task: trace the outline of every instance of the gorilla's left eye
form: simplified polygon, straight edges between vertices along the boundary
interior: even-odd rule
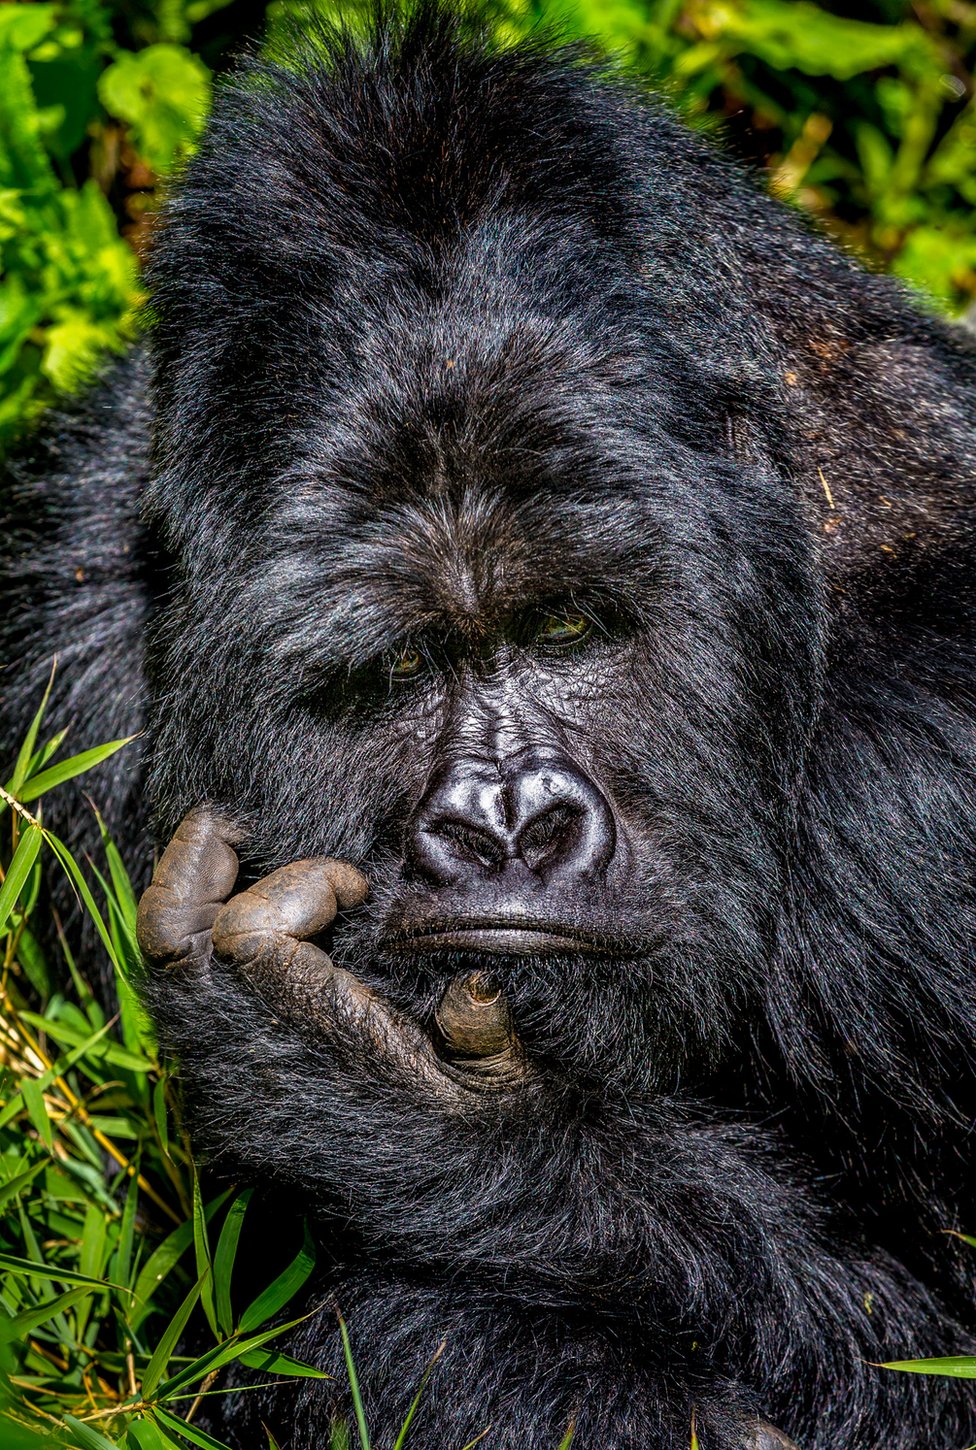
[[[395,680],[403,680],[408,679],[420,673],[424,666],[424,657],[416,648],[407,645],[399,653],[393,656],[390,662],[390,677]]]
[[[582,614],[572,612],[547,614],[543,617],[536,632],[536,639],[543,644],[562,646],[573,644],[587,636],[591,629],[591,621]]]

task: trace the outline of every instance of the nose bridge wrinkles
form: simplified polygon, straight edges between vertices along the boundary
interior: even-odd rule
[[[462,756],[472,760],[482,760],[503,770],[506,762],[532,748],[533,739],[542,732],[533,729],[532,714],[523,701],[515,701],[505,686],[483,681],[472,681],[464,691],[452,718],[446,726],[444,758]],[[552,730],[550,725],[544,733],[551,741]]]

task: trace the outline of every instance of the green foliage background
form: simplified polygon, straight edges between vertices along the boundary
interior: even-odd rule
[[[480,0],[491,26],[503,41],[547,23],[569,38],[588,37],[645,73],[693,121],[718,123],[728,144],[750,163],[767,168],[773,190],[814,215],[872,265],[892,269],[943,309],[960,312],[976,298],[976,177],[971,166],[976,133],[976,5],[960,0],[874,0],[848,4],[795,0]],[[344,0],[277,0],[267,8],[250,0],[0,0],[0,439],[55,394],[76,385],[104,349],[120,348],[133,332],[141,300],[139,267],[161,192],[194,145],[206,116],[214,74],[229,66],[238,48],[307,8],[335,15]]]

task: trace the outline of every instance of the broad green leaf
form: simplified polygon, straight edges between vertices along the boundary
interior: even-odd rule
[[[40,850],[43,834],[39,827],[29,824],[22,833],[16,849],[7,870],[3,884],[0,888],[0,931],[4,927],[14,908]]]
[[[331,1375],[281,1352],[253,1350],[239,1356],[239,1362],[250,1368],[265,1373],[303,1378],[332,1379]],[[403,1443],[398,1439],[395,1450]]]
[[[168,1428],[181,1435],[202,1450],[229,1450],[225,1443],[214,1438],[198,1427],[178,1417],[165,1409],[161,1406],[157,1406],[155,1412],[160,1422]]]
[[[136,149],[154,171],[166,175],[191,152],[203,126],[210,100],[210,73],[203,61],[181,46],[160,42],[134,53],[124,52],[99,76],[98,91],[102,103],[112,115],[128,123]]]
[[[6,788],[10,794],[17,796],[22,786],[34,753],[39,729],[50,695],[54,679],[54,668],[53,664],[50,675],[40,703],[28,729],[17,758],[12,776]],[[0,30],[0,42],[4,38]]]
[[[215,1308],[218,1326],[226,1336],[233,1332],[233,1314],[230,1294],[233,1270],[245,1214],[254,1189],[248,1189],[237,1196],[229,1209],[221,1231],[214,1257]]]
[[[976,1356],[951,1356],[949,1357],[884,1363],[879,1367],[911,1373],[969,1379],[976,1379]]]
[[[208,1267],[188,1293],[160,1339],[142,1379],[142,1392],[144,1400],[151,1401],[189,1320],[190,1316],[200,1297],[205,1280],[209,1278],[211,1272]]]
[[[85,751],[52,766],[26,781],[19,792],[14,793],[23,805],[33,801],[51,789],[88,771],[111,757],[135,739],[134,734]]]
[[[310,1276],[315,1266],[315,1251],[312,1239],[306,1223],[302,1248],[291,1263],[248,1307],[241,1317],[239,1328],[242,1333],[247,1333],[257,1328],[275,1315],[291,1301]]]

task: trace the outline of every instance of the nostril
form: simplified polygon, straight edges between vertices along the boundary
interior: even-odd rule
[[[428,829],[432,834],[449,843],[453,854],[460,859],[482,866],[499,866],[505,858],[504,842],[467,822],[446,818],[429,823]]]
[[[517,845],[519,854],[530,869],[536,870],[555,855],[568,855],[579,833],[579,810],[566,803],[557,803],[530,821],[519,835]]]

